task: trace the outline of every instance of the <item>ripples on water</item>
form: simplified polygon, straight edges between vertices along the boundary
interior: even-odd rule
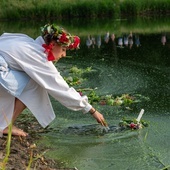
[[[157,64],[146,62],[147,57],[144,57],[143,60],[136,59],[128,55],[123,56],[124,53],[119,50],[119,57],[117,62],[109,61],[109,58],[98,55],[98,59],[89,54],[83,56],[83,61],[80,57],[73,60],[69,58],[65,61],[58,63],[59,66],[65,65],[72,66],[76,65],[77,67],[84,68],[92,66],[93,72],[87,75],[88,79],[89,80],[84,82],[84,87],[89,87],[93,88],[97,87],[97,93],[102,95],[111,94],[119,95],[125,93],[133,94],[137,93],[150,98],[150,101],[145,101],[128,107],[133,110],[128,110],[122,107],[96,106],[105,116],[110,128],[110,130],[105,129],[98,124],[94,124],[94,120],[88,115],[84,115],[70,111],[61,107],[60,104],[55,103],[55,110],[57,118],[51,126],[56,130],[45,135],[48,137],[43,142],[52,147],[53,151],[49,151],[49,155],[57,159],[67,162],[69,166],[76,167],[81,170],[118,170],[129,169],[156,170],[170,165],[170,154],[169,143],[170,139],[169,122],[170,118],[169,105],[169,67]],[[118,123],[123,116],[136,118],[142,107],[145,111],[143,118],[149,122],[149,127],[144,128],[137,131],[123,130],[118,127]],[[145,48],[143,48],[143,53],[145,53]],[[137,56],[141,54],[136,54]]]

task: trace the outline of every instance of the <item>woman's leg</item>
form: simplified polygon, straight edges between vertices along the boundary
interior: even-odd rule
[[[13,122],[14,124],[14,122],[21,113],[26,107],[24,104],[25,103],[23,103],[18,99],[16,97],[15,102],[14,110],[13,119],[12,117]]]
[[[26,107],[20,100],[16,98],[15,101],[14,111],[12,120],[13,124],[14,122],[17,118],[22,112]],[[27,133],[22,130],[17,128],[18,127],[13,126],[12,129],[12,135],[21,136],[27,136]],[[3,134],[8,134],[8,127],[3,130]]]

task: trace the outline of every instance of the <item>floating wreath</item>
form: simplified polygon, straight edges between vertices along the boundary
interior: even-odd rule
[[[142,101],[143,100],[149,100],[149,98],[141,95],[139,94],[123,94],[120,96],[113,96],[112,94],[110,95],[101,96],[97,95],[96,91],[95,90],[97,89],[86,88],[84,89],[77,89],[77,90],[80,94],[81,95],[87,95],[90,104],[98,104],[103,105],[116,106],[125,105],[125,106],[129,105],[133,103],[137,103]],[[86,69],[81,69],[76,66],[74,66],[69,69],[68,77],[64,77],[65,81],[71,86],[74,86],[81,85],[84,80],[86,80],[87,79],[83,78],[83,74],[88,73],[92,71],[92,68],[90,67],[84,68]]]
[[[123,117],[125,118],[122,118],[122,119],[119,123],[120,128],[121,127],[128,128],[134,130],[140,129],[144,127],[147,127],[149,125],[147,121],[143,120],[141,120],[142,116],[144,112],[143,108],[139,114],[137,119],[133,118],[133,119]]]
[[[134,119],[126,118],[125,117],[123,118],[122,119],[119,123],[119,126],[126,128],[128,128],[134,130],[140,129],[144,127],[147,127],[149,125],[148,122],[144,121],[146,120],[142,120],[139,122],[138,123],[134,117]]]
[[[109,95],[101,96],[97,95],[95,91],[93,90],[92,90],[88,93],[83,90],[85,89],[80,89],[78,90],[81,94],[82,95],[86,95],[88,96],[89,102],[90,104],[99,103],[101,105],[117,106],[124,105],[129,105],[133,103],[137,103],[142,101],[143,100],[149,100],[149,98],[141,95],[139,94],[132,94],[134,95],[126,94],[122,94],[121,96],[117,96]]]

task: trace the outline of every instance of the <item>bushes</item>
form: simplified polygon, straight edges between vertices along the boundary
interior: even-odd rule
[[[90,18],[113,17],[121,18],[121,15],[135,16],[152,12],[158,14],[165,14],[170,11],[170,0],[164,0],[161,1],[157,0],[141,0],[143,1],[137,0],[104,0],[106,1],[100,0],[64,0],[60,1],[52,0],[12,0],[14,1],[6,0],[0,0],[0,18],[15,19],[21,19],[26,18],[30,19],[35,18],[42,19],[54,17],[61,18],[75,18],[79,17]]]

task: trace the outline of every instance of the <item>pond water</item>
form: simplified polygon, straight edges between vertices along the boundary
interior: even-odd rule
[[[75,66],[81,69],[85,69],[90,66],[93,71],[83,74],[83,80],[81,84],[73,86],[77,89],[84,88],[94,89],[98,95],[109,95],[120,96],[123,94],[139,94],[148,98],[150,100],[141,100],[140,102],[125,106],[113,106],[94,104],[95,107],[104,115],[107,122],[110,127],[114,126],[117,127],[122,117],[136,118],[141,109],[145,110],[144,114],[142,118],[148,122],[150,126],[137,130],[111,131],[103,131],[102,127],[96,123],[94,119],[88,114],[83,115],[81,112],[73,112],[63,107],[51,98],[57,117],[54,122],[50,125],[51,131],[43,135],[43,139],[38,143],[51,148],[47,153],[48,156],[60,161],[68,167],[76,167],[80,170],[135,170],[139,169],[146,170],[151,170],[170,169],[170,149],[169,145],[170,137],[169,125],[170,117],[170,64],[170,29],[165,29],[164,25],[159,27],[159,24],[155,26],[158,30],[154,29],[154,32],[148,31],[150,28],[145,27],[138,30],[135,26],[130,28],[117,30],[115,25],[115,32],[107,22],[107,27],[100,25],[100,30],[95,33],[93,28],[90,33],[90,29],[84,30],[76,25],[76,29],[81,38],[81,45],[79,50],[75,52],[68,52],[68,57],[59,61],[56,65],[63,76],[68,76],[69,69]],[[112,35],[112,39],[107,42],[107,34]],[[128,42],[131,44],[125,45],[126,36],[129,36]],[[6,24],[6,30],[11,30]],[[95,44],[92,43],[95,39]]]

